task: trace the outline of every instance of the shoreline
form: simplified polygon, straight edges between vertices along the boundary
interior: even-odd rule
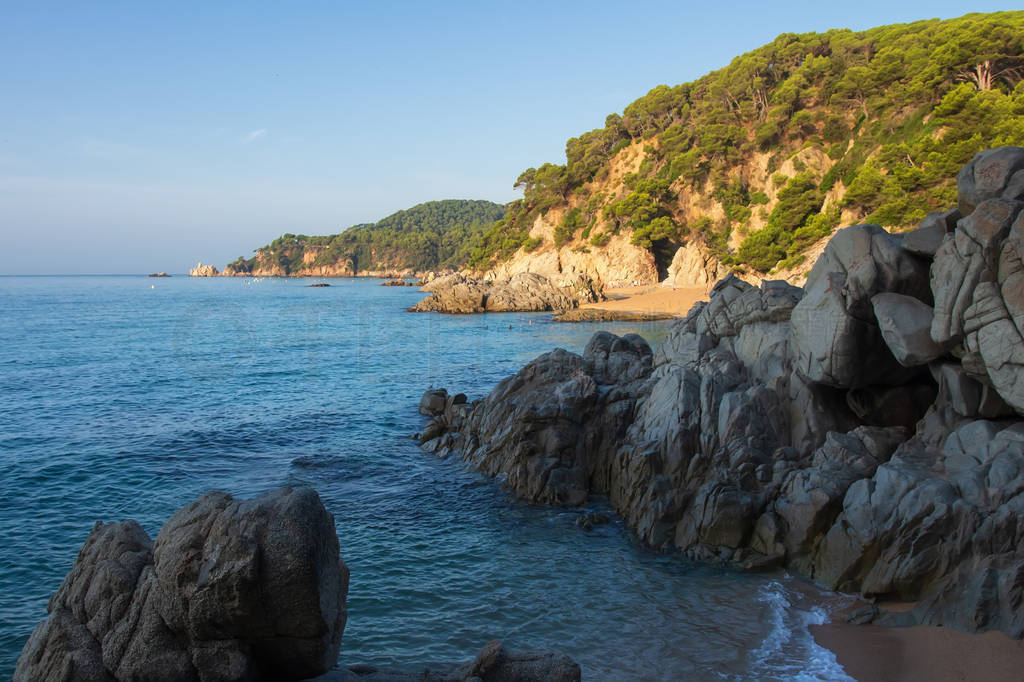
[[[639,287],[606,288],[604,292],[608,300],[580,305],[579,310],[595,310],[652,315],[668,315],[678,317],[684,317],[696,302],[709,300],[711,286],[673,287],[658,285]]]
[[[1024,666],[1024,641],[1015,640],[999,631],[971,634],[944,627],[920,625],[903,627],[868,624],[856,625],[843,622],[843,613],[835,613],[837,620],[819,625],[809,625],[808,629],[817,644],[833,653],[838,663],[847,674],[859,682],[915,682],[923,679],[932,682],[963,682],[971,680],[984,680],[988,682],[1008,682],[1020,680]]]

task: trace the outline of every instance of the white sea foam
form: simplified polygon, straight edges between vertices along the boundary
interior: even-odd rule
[[[760,646],[749,655],[749,680],[791,680],[797,682],[812,682],[831,681],[854,682],[838,663],[832,652],[816,643],[808,628],[811,625],[829,623],[829,612],[824,606],[816,605],[804,610],[794,606],[794,595],[780,581],[772,581],[760,587],[758,601],[767,607],[766,624],[770,627]]]

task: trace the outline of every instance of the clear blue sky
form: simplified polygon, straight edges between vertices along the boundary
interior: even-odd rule
[[[198,259],[220,266],[285,232],[325,235],[428,200],[450,198],[514,199],[513,181],[524,168],[563,160],[565,140],[595,127],[656,85],[690,81],[783,33],[852,28],[1013,8],[1013,3],[931,1],[830,3],[666,2],[472,2],[264,3],[38,2],[2,2],[0,59],[0,274],[183,272]]]

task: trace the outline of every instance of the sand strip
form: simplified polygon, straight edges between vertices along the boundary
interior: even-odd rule
[[[840,622],[810,626],[810,630],[818,644],[831,650],[848,674],[860,682],[957,682],[964,681],[1007,682],[1024,680],[1024,642],[1015,640],[1000,632],[968,634],[946,628],[926,626],[902,627],[888,627],[873,625],[853,625]]]
[[[647,287],[629,287],[604,290],[608,300],[597,303],[585,304],[580,308],[589,309],[624,311],[652,314],[665,313],[683,317],[695,303],[709,298],[710,287],[683,287],[675,288],[660,286],[651,286]]]

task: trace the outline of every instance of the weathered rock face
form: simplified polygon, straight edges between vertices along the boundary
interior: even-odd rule
[[[18,680],[221,680],[300,679],[322,674],[336,663],[345,622],[348,570],[340,558],[333,520],[313,490],[283,488],[253,500],[236,500],[222,493],[207,494],[170,517],[154,543],[135,521],[96,525],[79,554],[74,567],[48,605],[49,617],[37,627],[23,649],[14,677]]]
[[[212,265],[204,265],[200,260],[195,267],[190,269],[189,274],[190,277],[210,277],[217,276],[220,274],[217,268]]]
[[[926,262],[901,248],[899,240],[877,225],[861,225],[845,228],[836,234],[812,269],[804,289],[805,295],[793,312],[793,351],[797,369],[812,382],[838,387],[849,388],[880,383],[901,383],[908,375],[888,350],[876,321],[872,306],[872,297],[883,292],[902,294],[930,302]]]
[[[409,312],[424,312],[431,311],[448,313],[517,312],[560,311],[575,308],[581,304],[602,300],[600,290],[590,278],[582,275],[565,281],[558,281],[533,273],[518,273],[508,280],[496,281],[480,280],[456,274],[434,280],[421,289],[433,294],[411,308]]]
[[[661,284],[682,287],[705,286],[712,285],[727,274],[727,270],[713,253],[702,244],[697,242],[689,242],[677,249],[667,270],[667,277]]]
[[[929,217],[921,229],[942,234],[918,235],[909,248],[877,226],[855,226],[838,232],[815,265],[803,290],[773,281],[756,288],[732,276],[717,282],[709,302],[697,304],[652,355],[637,340],[598,333],[581,356],[559,350],[540,357],[476,403],[443,410],[423,435],[424,448],[445,455],[455,452],[487,473],[505,475],[507,484],[528,500],[557,504],[580,504],[591,494],[606,494],[630,527],[649,545],[679,549],[690,558],[751,568],[785,564],[832,588],[922,601],[902,622],[951,625],[966,630],[997,628],[1024,637],[1024,416],[1024,213],[1017,199],[1024,149],[1005,149],[979,155],[961,175],[960,211]]]
[[[913,367],[923,365],[944,355],[944,349],[931,338],[930,331],[934,313],[933,308],[915,298],[901,294],[885,292],[873,296],[871,301],[880,332],[886,345],[899,363],[905,367]]]
[[[468,461],[491,475],[504,475],[508,484],[524,499],[542,503],[575,505],[585,501],[594,479],[605,480],[617,447],[632,416],[635,395],[651,370],[651,350],[643,339],[634,335],[621,338],[602,332],[593,337],[582,356],[558,349],[537,358],[517,374],[501,382],[484,401],[476,406],[451,403],[420,435],[428,448],[443,455],[457,447]],[[468,436],[466,442],[457,442],[457,432],[447,433],[455,424]]]

